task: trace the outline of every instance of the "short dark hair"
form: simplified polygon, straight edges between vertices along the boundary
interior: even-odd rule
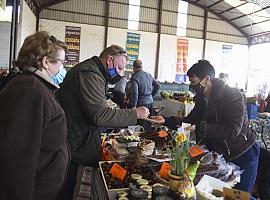
[[[188,77],[193,77],[191,76],[195,75],[202,80],[206,75],[209,75],[210,79],[214,79],[215,77],[215,70],[213,66],[212,66],[208,60],[200,60],[192,66],[188,71],[187,73]]]
[[[138,60],[134,60],[133,64],[133,68],[134,67],[138,69],[142,68],[142,61],[137,59]]]
[[[122,47],[121,47],[117,45],[112,45],[104,49],[101,53],[99,57],[101,58],[105,58],[109,56],[114,56],[125,55],[128,60],[127,53]]]

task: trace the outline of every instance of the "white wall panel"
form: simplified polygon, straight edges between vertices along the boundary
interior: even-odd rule
[[[91,57],[94,55],[99,55],[102,50],[103,50],[104,40],[104,31],[105,31],[104,27],[82,24],[65,22],[52,20],[41,19],[40,22],[40,30],[44,30],[48,31],[59,39],[63,41],[65,40],[65,26],[70,26],[81,27],[81,31],[80,52],[80,61],[82,61]]]
[[[9,22],[0,21],[0,28],[1,26],[0,36],[1,40],[0,41],[0,68],[8,68],[9,62],[9,53],[10,41],[11,23]]]
[[[203,40],[202,39],[188,38],[187,39],[189,40],[188,53],[187,67],[188,69],[199,60],[202,59],[203,44]]]
[[[175,81],[176,62],[176,54],[177,42],[177,38],[176,36],[161,34],[160,49],[159,69],[158,74],[158,80],[163,81],[167,81],[172,82],[174,79]]]
[[[229,78],[231,80],[232,84],[231,86],[235,86],[235,82],[239,82],[238,87],[240,88],[244,88],[244,85],[247,78],[248,60],[248,55],[249,57],[248,51],[248,47],[245,45],[241,45],[229,43],[220,42],[212,41],[207,41],[206,46],[206,50],[205,59],[209,60],[210,62],[214,67],[216,71],[216,78],[222,71],[221,67],[222,61],[222,45],[231,45],[232,47],[232,58],[231,56],[232,62],[231,60],[232,66],[227,70],[231,71]]]
[[[21,9],[21,13],[20,32],[20,39],[19,37],[20,43],[19,42],[18,45],[19,50],[21,46],[22,45],[24,40],[27,36],[36,32],[36,18],[32,11],[31,10],[25,2],[24,0]]]

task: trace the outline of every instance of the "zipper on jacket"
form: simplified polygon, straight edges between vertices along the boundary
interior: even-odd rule
[[[243,133],[241,131],[241,133],[246,141],[247,141],[247,136]]]
[[[224,140],[227,150],[228,155],[232,154],[231,153],[228,145],[226,140],[224,138]]]

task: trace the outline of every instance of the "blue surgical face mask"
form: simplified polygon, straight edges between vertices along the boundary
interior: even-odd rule
[[[63,67],[62,66],[59,70],[59,72],[57,74],[53,75],[50,73],[49,72],[51,81],[57,85],[58,85],[63,82],[64,78],[66,74],[67,73],[65,68]]]
[[[112,78],[117,75],[118,75],[116,68],[113,66],[112,68],[108,68],[108,74],[110,77],[111,78]]]

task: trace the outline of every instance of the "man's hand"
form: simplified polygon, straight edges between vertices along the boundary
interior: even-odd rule
[[[149,115],[150,114],[149,109],[143,106],[141,107],[139,107],[135,108],[137,114],[137,118],[140,119],[147,119],[147,118]]]
[[[161,116],[150,116],[150,117],[146,119],[148,121],[155,124],[164,124],[165,123],[165,119]]]

